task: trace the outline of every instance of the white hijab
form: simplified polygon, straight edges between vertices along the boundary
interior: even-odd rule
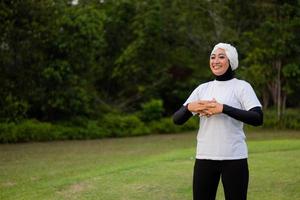
[[[219,44],[215,45],[211,53],[212,55],[218,48],[219,50],[219,48],[224,50],[227,57],[228,57],[232,70],[234,70],[238,68],[238,55],[237,51],[235,47],[229,44],[225,43],[217,43]]]

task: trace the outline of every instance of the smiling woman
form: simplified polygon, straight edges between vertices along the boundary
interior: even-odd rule
[[[230,65],[224,49],[218,48],[211,54],[210,61],[210,67],[214,75],[215,74],[217,76],[223,75],[228,69]]]
[[[261,125],[263,121],[263,115],[260,102],[250,84],[245,81],[234,78],[234,71],[238,66],[238,55],[235,47],[229,44],[223,43],[219,43],[213,49],[210,56],[210,69],[215,76],[215,80],[199,85],[192,93],[180,109],[174,115],[173,119],[176,124],[183,124],[193,115],[198,115],[200,118],[200,126],[197,137],[197,142],[196,159],[194,169],[194,173],[193,190],[194,200],[206,200],[215,199],[216,193],[220,178],[222,179],[226,200],[247,200],[248,178],[248,161],[247,163],[248,152],[243,129],[243,122],[255,126]]]
[[[215,52],[211,54],[210,61],[210,67],[213,73],[214,74],[218,76],[219,76],[225,73],[227,70],[229,66],[228,58],[227,57],[224,50],[219,48],[215,51]]]

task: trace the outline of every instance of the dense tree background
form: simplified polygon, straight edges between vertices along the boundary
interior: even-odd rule
[[[300,64],[300,2],[276,0],[253,1],[231,0],[220,1],[198,0],[189,1],[183,0],[107,0],[97,1],[79,0],[77,4],[64,0],[13,0],[15,1],[0,1],[0,108],[0,121],[16,121],[24,119],[36,119],[42,121],[54,121],[67,120],[79,116],[91,119],[96,119],[108,113],[132,113],[141,110],[146,103],[156,99],[163,100],[164,116],[169,116],[178,108],[197,85],[212,78],[208,65],[210,51],[215,44],[221,41],[232,43],[239,50],[240,67],[237,71],[237,76],[245,79],[253,85],[265,108],[276,108],[279,119],[287,107],[299,108]]]

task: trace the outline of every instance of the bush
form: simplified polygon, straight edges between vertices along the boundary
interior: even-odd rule
[[[3,100],[3,102],[1,106],[0,115],[0,119],[1,121],[12,122],[16,122],[21,120],[25,118],[26,117],[26,113],[28,110],[29,106],[27,102],[22,100],[19,100],[18,98],[11,95],[7,95]]]
[[[199,117],[193,117],[187,121],[184,125],[179,126],[174,124],[171,117],[165,118],[160,118],[160,120],[153,120],[157,118],[151,118],[152,120],[145,123],[136,115],[131,114],[129,115],[123,115],[115,113],[114,114],[110,113],[105,115],[99,121],[77,117],[67,122],[52,123],[46,122],[42,122],[35,120],[25,120],[18,123],[14,122],[0,123],[0,143],[18,142],[37,141],[44,141],[72,139],[92,139],[108,137],[119,137],[145,135],[152,133],[157,133],[161,134],[168,133],[173,133],[196,130],[199,126]],[[300,129],[300,121],[299,110],[295,109],[287,109],[282,118],[279,122],[275,110],[269,110],[264,112],[264,121],[263,128],[277,128]]]
[[[108,133],[108,135],[115,137],[133,136],[149,134],[151,132],[150,131],[140,119],[135,115],[126,115],[110,114],[106,114],[100,122],[99,120],[98,126],[103,127]]]
[[[74,139],[91,139],[107,137],[109,136],[107,131],[101,127],[99,127],[97,121],[88,121],[85,127],[77,126],[67,126],[66,123],[58,124],[52,124],[48,122],[40,122],[36,120],[26,120],[19,123],[0,123],[0,143],[24,142],[33,141],[44,141]]]
[[[163,118],[160,120],[151,122],[148,124],[150,129],[152,133],[175,133],[184,131],[188,131],[197,130],[199,127],[199,118],[197,117],[193,117],[188,120],[184,125],[180,125],[180,126],[173,123],[173,121],[171,117],[167,117],[169,118]]]
[[[82,139],[92,139],[108,137],[109,135],[107,131],[102,127],[98,126],[98,121],[92,120],[87,120],[85,121],[74,124],[73,125],[74,121],[70,122],[70,124],[66,126],[66,123],[60,124],[55,125],[54,135],[59,135],[59,139],[64,139],[62,140],[69,139],[67,140]],[[76,119],[79,120],[79,118]]]
[[[73,117],[66,121],[59,122],[59,124],[60,124],[72,127],[78,127],[87,128],[89,123],[89,119],[86,117],[78,116],[74,116],[76,117]]]
[[[195,130],[199,129],[199,120],[200,120],[198,116],[195,116],[191,118],[182,126],[181,127],[181,131],[188,131]]]
[[[59,137],[53,133],[55,133],[54,128],[52,125],[52,124],[44,122],[40,122],[36,120],[27,120],[15,127],[14,132],[15,130],[15,134],[17,137],[19,142],[20,141],[41,141],[54,140],[58,138]]]
[[[22,122],[17,124],[15,123],[7,123],[9,124],[2,123],[0,126],[1,135],[0,136],[0,142],[16,142],[37,141],[45,141],[54,140],[60,138],[54,133],[56,133],[54,128],[50,123],[40,122],[36,120],[26,120]]]
[[[140,119],[144,122],[157,121],[161,119],[164,111],[163,104],[162,100],[153,99],[148,102],[144,104],[142,104],[142,109],[139,113],[138,116],[139,114]]]
[[[0,141],[1,143],[16,142],[18,141],[16,137],[13,133],[13,129],[15,126],[15,124],[13,123],[1,123],[0,126]]]
[[[298,109],[290,109],[286,111],[283,116],[283,120],[284,128],[291,129],[300,130],[300,115],[299,117],[300,110]]]
[[[268,110],[264,112],[264,120],[263,127],[266,128],[273,128],[288,129],[292,129],[299,130],[300,128],[300,115],[299,117],[300,110],[298,109],[287,109],[280,120],[278,120],[276,110],[272,109],[273,110]]]
[[[171,118],[164,118],[158,121],[155,121],[151,122],[148,124],[150,129],[152,133],[174,133],[179,131],[180,129],[180,127],[175,125],[172,120]]]

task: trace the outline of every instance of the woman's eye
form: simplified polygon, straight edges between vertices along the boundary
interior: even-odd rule
[[[221,59],[222,59],[226,58],[223,56],[218,57]]]

